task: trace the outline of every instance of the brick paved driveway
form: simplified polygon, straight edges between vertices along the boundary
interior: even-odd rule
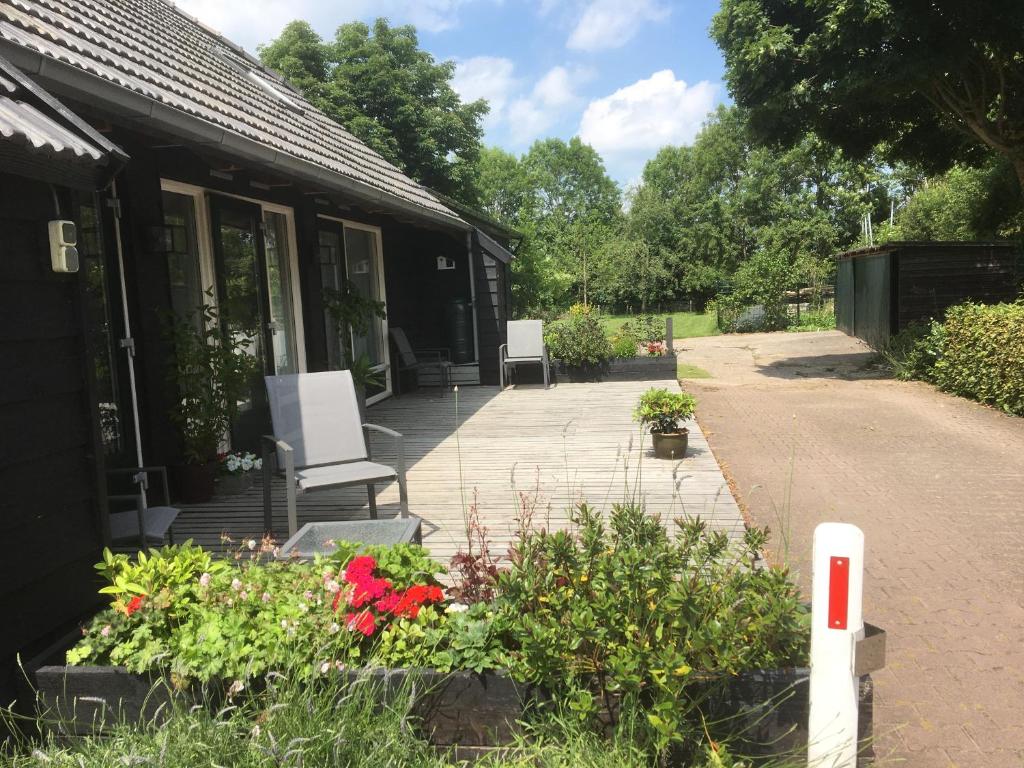
[[[808,585],[812,530],[818,522],[829,520],[856,523],[866,534],[865,617],[888,630],[888,667],[877,675],[875,729],[879,754],[907,767],[953,766],[1024,767],[1024,490],[1024,421],[936,391],[924,384],[889,381],[870,365],[873,355],[858,342],[836,332],[802,334],[753,334],[676,341],[682,360],[708,370],[713,378],[683,382],[699,398],[698,419],[755,523],[772,527],[777,547]],[[779,533],[788,528],[788,548]]]

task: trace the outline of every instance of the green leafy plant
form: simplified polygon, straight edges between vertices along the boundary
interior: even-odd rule
[[[582,717],[605,717],[614,721],[624,701],[641,704],[660,748],[676,743],[703,744],[704,725],[693,708],[714,681],[750,669],[806,664],[809,641],[808,616],[800,601],[799,591],[785,569],[756,566],[767,532],[751,528],[738,543],[698,519],[677,521],[676,537],[670,537],[661,520],[634,505],[615,505],[608,518],[583,503],[572,512],[573,531],[524,530],[512,554],[512,567],[500,575],[500,605],[512,669],[518,676],[568,694],[568,705]]]
[[[123,665],[133,672],[162,672],[178,685],[192,681],[243,680],[272,671],[307,679],[339,665],[372,664],[379,627],[389,620],[416,619],[422,607],[438,603],[444,596],[435,579],[440,567],[419,546],[366,547],[344,544],[334,556],[311,563],[260,562],[270,543],[251,540],[244,543],[236,561],[217,558],[190,543],[141,553],[136,560],[106,552],[97,569],[109,583],[100,592],[114,596],[109,608],[97,615],[84,630],[82,640],[67,653],[68,664]]]
[[[626,321],[621,326],[617,332],[609,339],[611,346],[611,353],[614,358],[633,358],[638,356],[638,349],[641,342],[640,335],[632,322]]]
[[[346,368],[350,370],[356,383],[363,386],[379,386],[382,380],[380,373],[371,370],[372,364],[367,355],[354,356],[351,341],[352,334],[361,335],[368,333],[375,318],[382,319],[386,317],[386,303],[362,295],[351,282],[346,281],[340,290],[325,288],[323,292],[323,301],[325,309],[334,322],[336,332],[341,340]]]
[[[680,423],[692,417],[696,407],[696,401],[693,396],[682,392],[673,393],[663,388],[651,388],[642,395],[634,412],[634,420],[649,426],[652,433],[669,434],[679,431]]]
[[[1010,414],[1024,416],[1024,299],[1014,303],[1002,303],[988,306],[970,302],[950,308],[941,327],[941,338],[940,353],[936,357],[933,368],[933,381],[943,390],[992,405]]]
[[[612,355],[612,346],[605,334],[596,310],[589,305],[577,304],[572,307],[567,315],[562,319],[547,325],[545,331],[545,341],[548,346],[551,356],[571,366],[597,365],[605,361]]]
[[[932,381],[934,377],[934,367],[942,352],[944,331],[941,322],[913,322],[889,339],[881,352],[881,356],[897,378],[905,380],[917,379]]]
[[[165,328],[165,334],[174,346],[174,354],[168,374],[179,398],[169,413],[170,419],[180,430],[186,459],[195,463],[204,463],[214,458],[221,440],[237,417],[239,402],[245,399],[256,368],[256,359],[246,352],[252,335],[219,322],[217,310],[213,306],[212,292],[207,293],[207,302],[185,317],[171,317]]]

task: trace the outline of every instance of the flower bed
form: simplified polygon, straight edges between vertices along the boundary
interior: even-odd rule
[[[107,553],[99,568],[108,581],[113,604],[94,619],[67,655],[68,666],[46,666],[35,675],[45,703],[74,718],[76,733],[109,723],[99,706],[112,718],[150,716],[171,696],[197,697],[215,703],[243,695],[270,676],[283,674],[306,685],[367,675],[416,684],[415,713],[434,744],[488,747],[508,743],[533,704],[551,699],[586,721],[616,727],[623,711],[639,712],[653,750],[703,749],[706,738],[728,738],[698,716],[703,703],[718,702],[722,712],[747,712],[764,702],[750,701],[755,682],[765,676],[798,684],[808,651],[807,614],[786,571],[757,565],[765,534],[755,529],[738,545],[698,520],[681,522],[675,537],[637,506],[615,506],[606,517],[583,504],[572,512],[572,532],[534,530],[524,509],[521,533],[504,568],[496,568],[485,542],[456,559],[455,584],[446,591],[437,577],[443,569],[418,545],[365,548],[339,541],[336,554],[310,562],[260,563],[258,549],[235,560],[217,560],[191,544],[152,552],[134,561]],[[799,734],[804,722],[802,705],[776,716],[768,735]]]

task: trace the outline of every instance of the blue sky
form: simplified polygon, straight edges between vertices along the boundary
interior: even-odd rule
[[[599,150],[613,178],[625,186],[638,179],[644,163],[661,145],[690,143],[709,110],[727,98],[723,81],[723,61],[707,31],[718,0],[343,0],[179,0],[176,4],[250,50],[273,37],[293,18],[307,19],[322,36],[331,37],[338,24],[357,19],[368,21],[383,14],[394,23],[413,23],[419,31],[421,46],[438,58],[457,61],[456,87],[465,99],[487,98],[493,109],[486,121],[486,142],[520,154],[537,138],[579,136]]]

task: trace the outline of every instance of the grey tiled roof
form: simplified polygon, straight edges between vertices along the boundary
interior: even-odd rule
[[[19,73],[11,64],[0,58],[0,139],[20,144],[29,151],[91,166],[106,165],[110,159],[112,147],[107,141],[76,121],[68,118],[68,114],[59,103]]]
[[[0,39],[82,70],[99,78],[311,166],[309,175],[324,179],[329,187],[336,174],[353,183],[350,190],[372,191],[385,207],[390,198],[432,215],[460,222],[459,217],[430,193],[334,122],[274,75],[263,70],[251,56],[163,0],[0,0]]]

